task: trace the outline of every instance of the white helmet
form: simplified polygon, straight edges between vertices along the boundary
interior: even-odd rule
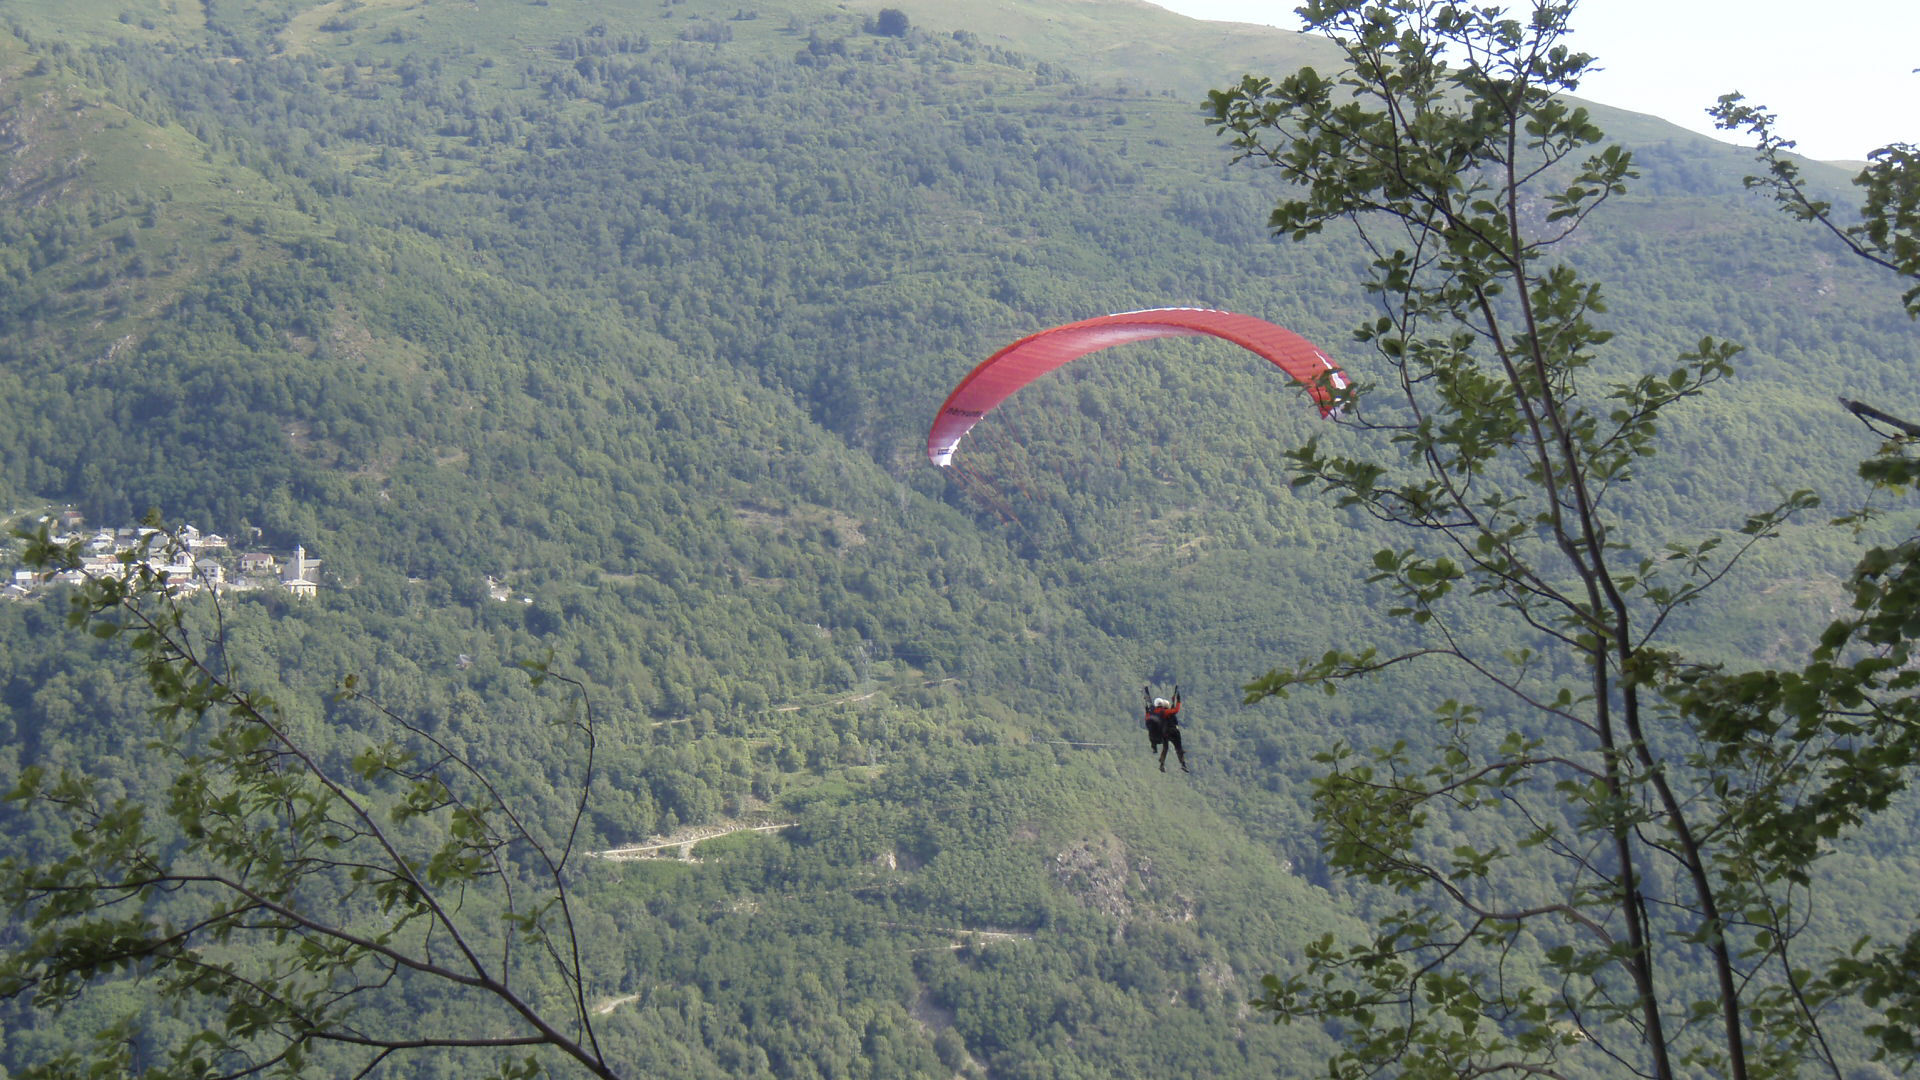
[[[1168,708],[1171,704],[1168,699],[1158,697],[1153,700],[1153,706],[1157,708]]]

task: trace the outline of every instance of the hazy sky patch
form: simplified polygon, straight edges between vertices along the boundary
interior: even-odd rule
[[[1737,91],[1778,114],[1778,133],[1796,140],[1802,153],[1822,159],[1860,159],[1872,148],[1920,138],[1920,27],[1920,0],[1828,0],[1815,4],[1777,0],[1587,0],[1575,11],[1573,45],[1595,56],[1601,68],[1582,85],[1582,97],[1661,117],[1691,130],[1714,133],[1705,112],[1724,92]],[[1165,8],[1197,18],[1251,22],[1297,29],[1292,3],[1266,0],[1152,0]]]

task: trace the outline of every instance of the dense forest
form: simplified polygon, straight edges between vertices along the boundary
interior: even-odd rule
[[[1036,384],[971,435],[952,471],[926,466],[924,428],[948,387],[995,347],[1054,322],[1155,305],[1228,307],[1280,321],[1342,354],[1371,311],[1356,244],[1332,237],[1283,246],[1266,234],[1272,184],[1229,158],[1199,119],[1196,88],[1236,78],[1221,57],[1282,72],[1326,57],[1312,41],[1259,33],[1216,55],[1188,21],[1116,0],[1114,18],[1042,35],[988,3],[901,5],[890,13],[798,1],[450,5],[402,0],[24,0],[0,13],[0,509],[16,526],[73,507],[92,530],[159,518],[317,555],[326,571],[317,597],[238,593],[222,601],[223,654],[331,756],[378,737],[378,712],[331,693],[345,676],[491,766],[534,816],[561,814],[574,767],[537,719],[554,707],[515,666],[543,654],[588,689],[602,742],[585,822],[590,850],[668,840],[690,826],[791,824],[699,843],[692,859],[584,860],[576,878],[605,1043],[628,1076],[1317,1076],[1335,1033],[1276,1026],[1247,1007],[1262,976],[1393,899],[1327,872],[1308,814],[1313,755],[1339,737],[1391,740],[1416,712],[1470,691],[1444,672],[1412,672],[1341,697],[1240,705],[1243,685],[1279,661],[1398,635],[1364,563],[1385,534],[1367,515],[1289,486],[1284,448],[1355,439],[1257,361],[1215,343],[1161,342],[1110,352]],[[1704,334],[1745,346],[1730,384],[1679,412],[1627,502],[1632,523],[1660,535],[1712,534],[1779,492],[1810,487],[1837,508],[1866,497],[1853,467],[1876,443],[1832,401],[1920,398],[1897,287],[1743,188],[1740,151],[1600,108],[1644,174],[1565,255],[1605,285],[1614,369],[1661,371]],[[85,767],[117,794],[165,802],[141,681],[118,645],[70,631],[57,589],[0,604],[0,785],[32,765]],[[1819,514],[1792,525],[1721,598],[1685,612],[1682,633],[1712,659],[1771,663],[1801,654],[1835,606],[1861,540]],[[19,1071],[131,1014],[135,1072],[196,1026],[124,981],[60,1014],[0,1004],[0,1068]],[[1916,871],[1910,808],[1880,822],[1833,865],[1856,903],[1827,945],[1911,918],[1899,895]],[[1155,771],[1137,721],[1140,685],[1178,683],[1186,696],[1192,776]],[[54,858],[63,823],[10,807],[6,846],[21,858]],[[399,1075],[475,1075],[483,1052],[448,1051],[387,1067]],[[471,1003],[431,994],[413,1003],[423,1024],[456,1023]]]

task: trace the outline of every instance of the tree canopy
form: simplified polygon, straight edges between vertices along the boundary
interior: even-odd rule
[[[71,542],[159,517],[324,563],[315,596],[267,588],[221,595],[219,653],[239,692],[271,699],[326,773],[401,800],[424,763],[468,760],[547,838],[586,800],[565,882],[583,954],[512,987],[552,1017],[584,1001],[606,1062],[626,1074],[757,1076],[1322,1075],[1337,1031],[1274,1028],[1244,1005],[1326,933],[1352,942],[1399,898],[1338,869],[1313,818],[1314,755],[1433,732],[1410,703],[1470,700],[1463,671],[1395,665],[1376,684],[1242,707],[1240,686],[1279,656],[1420,648],[1425,627],[1389,617],[1395,580],[1365,581],[1370,552],[1408,542],[1336,492],[1293,487],[1283,448],[1318,430],[1326,460],[1369,460],[1384,436],[1316,418],[1255,359],[1200,341],[1147,342],[1038,382],[969,439],[964,470],[926,467],[923,434],[944,390],[994,348],[1045,326],[1148,305],[1225,307],[1293,326],[1376,387],[1395,369],[1346,330],[1381,313],[1364,285],[1374,253],[1332,227],[1305,244],[1273,244],[1262,228],[1275,194],[1253,170],[1228,169],[1191,99],[1251,53],[1283,70],[1339,55],[1300,35],[1218,34],[1139,4],[915,5],[904,37],[870,33],[868,13],[780,3],[420,5],[8,3],[0,49],[0,508],[10,524],[80,514]],[[1897,286],[1743,191],[1744,154],[1607,113],[1640,176],[1554,251],[1605,292],[1591,386],[1666,367],[1705,337],[1744,342],[1730,378],[1662,405],[1659,445],[1605,501],[1621,537],[1737,537],[1751,491],[1816,489],[1834,506],[1869,497],[1852,464],[1877,443],[1832,404],[1836,386],[1890,405],[1913,388]],[[76,830],[62,803],[25,799],[72,773],[106,806],[141,806],[157,855],[179,855],[170,781],[212,746],[161,736],[138,656],[63,625],[71,584],[0,602],[0,775],[5,856],[39,867],[70,858]],[[1695,660],[1784,668],[1815,646],[1859,554],[1853,538],[1801,523],[1748,554],[1752,574],[1673,610],[1662,629]],[[0,1002],[0,1066],[21,1073],[78,1049],[132,1072],[162,1065],[227,1021],[219,1002],[172,1006],[131,973],[101,972],[59,1011]],[[1817,869],[1849,890],[1862,931],[1904,926],[1911,832],[1898,796]],[[405,983],[365,1025],[380,1037],[502,1035],[498,999]],[[1179,682],[1192,776],[1158,774],[1140,729],[1139,685]],[[444,1045],[381,1068],[461,1077],[520,1067],[527,1050]],[[596,718],[592,773],[549,723],[570,700],[519,661],[576,679]],[[1447,617],[1486,656],[1533,644],[1492,611]],[[1449,813],[1447,848],[1504,844],[1497,814]],[[453,839],[450,806],[408,819],[425,858]],[[352,762],[392,737],[417,755],[363,782]],[[1518,706],[1486,698],[1478,726],[1535,735]],[[258,972],[273,944],[229,939],[216,959]],[[1704,963],[1661,983],[1689,1001],[1713,995]],[[1596,1055],[1562,1058],[1570,1076],[1611,1073]],[[524,900],[539,860],[511,847]],[[463,912],[500,911],[488,877]],[[196,925],[171,893],[155,918]],[[196,635],[214,614],[182,597]]]

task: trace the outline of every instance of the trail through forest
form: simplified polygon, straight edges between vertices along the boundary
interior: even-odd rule
[[[762,832],[777,831],[793,827],[798,822],[786,822],[758,825],[730,824],[689,827],[662,839],[648,843],[590,852],[589,857],[619,861],[662,857],[657,853],[670,849],[679,849],[679,859],[690,861],[692,848],[698,843],[742,832]]]

